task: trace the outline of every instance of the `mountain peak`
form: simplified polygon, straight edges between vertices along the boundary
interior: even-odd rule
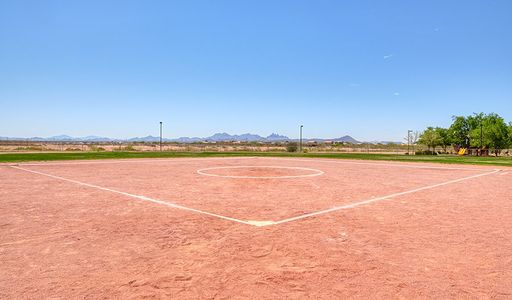
[[[277,134],[278,133],[273,133],[266,137],[267,140],[288,140],[290,139],[286,136]]]
[[[246,133],[239,135],[232,135],[225,132],[220,133],[216,133],[208,137],[193,137],[163,138],[163,141],[168,142],[173,142],[188,143],[205,141],[220,142],[230,142],[234,141],[251,142],[262,142],[297,141],[297,139],[292,139],[286,136],[277,133],[273,133],[265,137],[256,134]],[[103,142],[114,141],[137,142],[158,142],[161,137],[149,135],[142,137],[136,137],[124,139],[118,139],[91,135],[83,137],[74,137],[67,135],[58,135],[46,138],[35,137],[29,138],[29,140],[36,141],[43,141],[84,142]],[[330,141],[350,143],[361,143],[348,135],[346,135],[341,137],[333,139],[309,138],[304,138],[303,141],[318,141],[316,142]],[[27,140],[27,138],[7,137],[0,137],[0,140]]]
[[[352,143],[354,144],[361,143],[352,137],[348,135],[347,135],[334,139],[333,140],[333,141],[337,141],[341,142]]]

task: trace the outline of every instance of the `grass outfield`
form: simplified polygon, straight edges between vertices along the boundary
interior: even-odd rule
[[[110,159],[145,158],[162,158],[185,157],[210,157],[233,156],[264,156],[287,157],[309,157],[326,158],[349,159],[372,160],[401,161],[420,162],[446,163],[451,164],[470,164],[485,165],[512,166],[512,157],[484,157],[440,155],[438,156],[410,156],[404,155],[382,154],[352,153],[309,153],[305,154],[264,152],[54,152],[50,153],[10,153],[0,154],[0,163],[36,161],[71,160]]]

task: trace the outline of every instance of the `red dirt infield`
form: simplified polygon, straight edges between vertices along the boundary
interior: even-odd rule
[[[510,169],[470,166],[317,159],[240,157],[236,158],[155,159],[27,163],[0,167],[0,298],[250,298],[265,299],[288,298],[482,298],[512,298],[512,174]]]

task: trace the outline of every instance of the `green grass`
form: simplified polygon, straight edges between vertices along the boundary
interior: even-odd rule
[[[451,156],[447,155],[431,156],[416,156],[381,154],[351,153],[309,153],[305,154],[265,152],[54,152],[52,153],[10,153],[0,154],[0,163],[11,163],[33,161],[75,160],[108,159],[149,158],[166,158],[189,157],[215,157],[238,156],[262,156],[285,157],[307,157],[366,160],[377,160],[411,162],[425,162],[455,164],[470,164],[485,165],[512,166],[512,157],[493,157]]]

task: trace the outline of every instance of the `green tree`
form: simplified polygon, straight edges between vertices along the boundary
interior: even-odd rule
[[[508,129],[509,140],[508,147],[512,147],[512,120],[509,124]]]
[[[418,141],[419,143],[427,146],[429,151],[432,147],[432,151],[435,151],[435,147],[441,144],[441,138],[439,134],[436,130],[436,129],[432,127],[428,127],[420,136]]]
[[[501,151],[501,150],[508,147],[510,142],[509,128],[503,118],[498,115],[494,113],[486,115],[482,115],[479,121],[479,125],[470,132],[471,140],[471,146],[478,147],[482,146],[493,151],[497,156]]]
[[[447,147],[451,145],[452,143],[452,138],[448,129],[440,127],[437,127],[434,129],[437,134],[439,137],[439,144],[443,149],[443,150],[446,154],[447,150]]]
[[[486,115],[485,114],[481,112],[482,113],[473,113],[473,115],[469,116],[466,118],[468,123],[471,130],[475,129],[480,126],[480,124],[486,117]]]
[[[466,146],[469,142],[469,134],[472,128],[469,121],[466,117],[462,116],[453,116],[452,118],[453,122],[449,129],[449,133],[452,143],[456,145],[462,146]]]

